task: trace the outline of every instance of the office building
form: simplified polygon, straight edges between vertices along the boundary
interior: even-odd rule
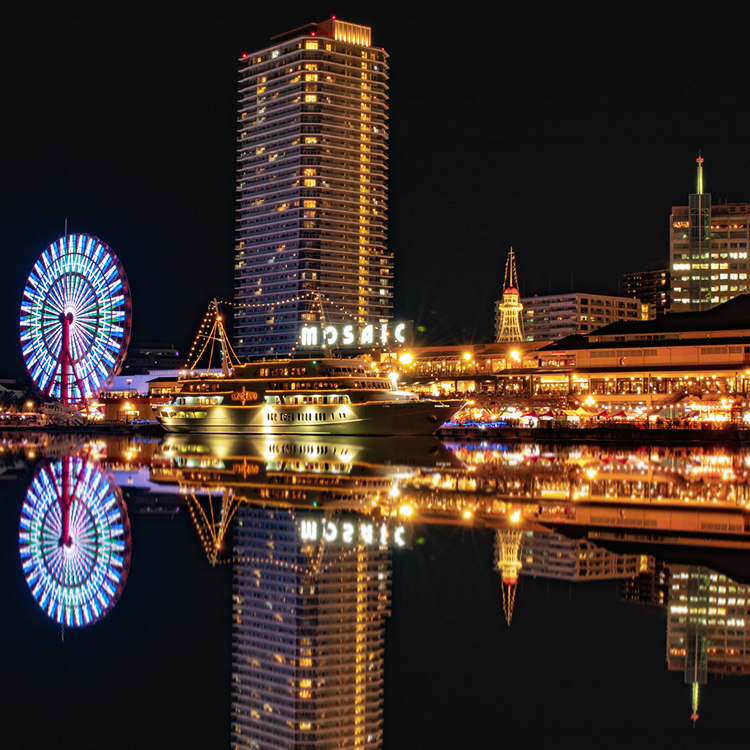
[[[685,684],[692,685],[692,721],[698,721],[700,685],[706,685],[709,671],[723,676],[748,674],[750,670],[750,642],[748,636],[750,621],[750,587],[737,583],[723,575],[700,566],[672,566],[670,570],[670,586],[667,633],[667,661],[669,671],[683,671]]]
[[[387,209],[388,68],[386,51],[371,45],[371,29],[334,19],[313,23],[273,38],[269,47],[241,57],[240,73],[235,270],[235,343],[239,356],[291,354],[296,350],[303,324],[383,324],[392,318],[393,258],[386,245]]]
[[[646,315],[642,315],[642,319],[652,319],[665,314],[670,308],[670,277],[669,264],[666,260],[647,264],[646,270],[623,275],[623,296],[638,299],[642,304],[648,306]]]
[[[750,672],[750,587],[736,582],[705,567],[670,565],[669,577],[670,585],[668,619],[667,658],[669,670],[684,671],[686,683],[706,684],[708,672],[727,674],[746,674]]]
[[[628,297],[618,297],[577,293],[539,296],[522,298],[523,312],[523,329],[527,340],[534,341],[555,340],[574,334],[590,332],[613,322],[638,320],[642,319],[641,302]]]
[[[521,575],[571,581],[577,581],[631,578],[654,568],[654,559],[644,555],[614,553],[598,547],[586,539],[570,539],[558,533],[537,531],[525,531],[521,543]]]
[[[711,193],[704,193],[702,160],[699,156],[696,193],[689,195],[687,206],[674,206],[670,217],[671,307],[672,312],[703,311],[748,291],[748,246],[750,242],[750,202],[712,205]]]
[[[669,570],[663,561],[655,560],[653,566],[633,577],[622,581],[620,592],[623,601],[642,605],[646,611],[656,612],[665,609],[669,601]]]
[[[341,531],[331,532],[324,543],[322,529],[338,528],[331,519],[306,513],[306,521],[315,532],[305,536],[296,512],[242,505],[236,513],[233,605],[232,748],[301,750],[314,747],[377,748],[382,746],[385,617],[390,614],[390,551],[377,543],[377,531],[372,545],[347,540],[346,523],[340,518]],[[349,519],[354,537],[358,521]]]

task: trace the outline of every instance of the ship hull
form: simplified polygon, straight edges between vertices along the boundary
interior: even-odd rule
[[[169,410],[169,415],[159,414],[159,421],[166,430],[173,433],[233,434],[360,435],[366,436],[401,435],[431,435],[466,403],[461,400],[411,400],[387,402],[380,401],[363,404],[306,407],[262,404],[210,407],[190,416],[173,408]]]

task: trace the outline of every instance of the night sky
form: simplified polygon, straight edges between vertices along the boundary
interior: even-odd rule
[[[396,257],[395,312],[426,327],[431,342],[490,341],[494,300],[500,296],[507,247],[515,247],[522,294],[576,291],[617,293],[620,276],[668,255],[668,215],[693,189],[697,150],[705,156],[706,186],[716,200],[749,201],[747,38],[750,5],[737,3],[721,13],[674,4],[444,3],[195,2],[57,3],[45,1],[4,6],[0,19],[0,223],[4,234],[0,280],[0,377],[23,374],[18,337],[19,306],[26,278],[42,250],[62,235],[66,218],[69,231],[93,233],[109,244],[122,260],[132,286],[134,311],[132,344],[172,342],[183,348],[191,341],[209,299],[232,297],[237,57],[268,45],[272,35],[332,16],[373,27],[373,40],[390,54],[390,246]]]

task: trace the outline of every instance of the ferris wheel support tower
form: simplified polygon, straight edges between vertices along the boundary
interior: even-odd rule
[[[73,322],[73,312],[60,313],[61,335],[61,348],[59,357],[51,380],[44,392],[45,397],[49,397],[58,368],[60,373],[61,402],[66,405],[71,405],[72,401],[69,385],[69,376],[72,372],[75,385],[78,389],[84,406],[87,405],[86,395],[80,383],[70,351],[70,326]]]

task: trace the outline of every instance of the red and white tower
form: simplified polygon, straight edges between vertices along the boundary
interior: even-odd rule
[[[522,537],[522,531],[516,528],[497,530],[495,542],[495,567],[502,575],[503,607],[506,620],[509,626],[512,619],[518,575],[522,565],[520,558],[520,549]]]
[[[506,342],[523,341],[523,331],[522,316],[523,306],[520,301],[515,259],[513,248],[511,246],[506,262],[504,281],[504,289],[502,302],[497,303],[497,342]]]

